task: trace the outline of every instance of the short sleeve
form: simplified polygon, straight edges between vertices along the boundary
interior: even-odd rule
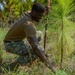
[[[24,28],[25,26],[24,30],[27,37],[34,36],[36,35],[36,29],[33,24],[32,22],[27,22],[23,25],[25,25]]]

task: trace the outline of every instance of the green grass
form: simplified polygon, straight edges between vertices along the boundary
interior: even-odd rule
[[[53,74],[50,69],[47,68],[44,64],[40,62],[35,64],[31,67],[27,70],[29,71],[26,71],[23,69],[18,68],[17,71],[12,70],[14,71],[9,70],[11,69],[7,70],[6,68],[3,69],[2,67],[2,69],[5,74],[1,74],[4,75],[75,75],[74,71],[75,71],[72,67],[71,69],[71,66],[68,64],[64,64],[67,63],[71,63],[69,62],[73,60],[74,61],[73,64],[75,61],[75,57],[73,54],[72,59],[71,57],[69,61],[63,60],[66,62],[62,65],[67,65],[65,67],[63,66],[64,69],[68,69],[66,71],[64,70],[59,70],[55,73],[57,74]],[[13,61],[11,60],[15,60],[13,59],[17,58],[17,56],[13,54],[11,55],[12,54],[7,54],[7,53],[2,50],[4,50],[3,41],[4,38],[8,30],[8,28],[2,29],[0,27],[0,57],[2,57],[3,61],[8,62],[9,63]],[[59,55],[58,54],[60,53],[54,52],[56,48],[56,46],[54,42],[55,42],[56,38],[56,33],[54,33],[48,32],[47,34],[48,38],[48,42],[50,42],[51,48],[51,50],[47,50],[49,51],[46,53],[50,54],[53,53],[53,58],[54,56],[57,60],[56,61],[56,65],[60,64],[59,61],[60,63],[59,59]],[[41,28],[39,25],[40,28],[44,30],[44,26],[42,24]],[[49,59],[51,59],[50,56]],[[72,66],[72,61],[71,64]],[[15,70],[15,67],[14,68]]]
[[[7,28],[5,29],[0,28],[0,40],[4,39],[5,34],[6,34],[8,29]]]

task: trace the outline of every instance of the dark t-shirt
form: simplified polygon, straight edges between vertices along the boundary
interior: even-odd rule
[[[24,13],[19,20],[12,25],[5,37],[4,41],[20,41],[27,37],[33,36],[37,34],[36,33],[35,23],[32,19],[30,15],[30,13]]]

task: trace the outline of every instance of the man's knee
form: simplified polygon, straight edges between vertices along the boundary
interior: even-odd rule
[[[39,43],[43,43],[43,35],[42,31],[36,31],[36,36],[38,39]]]

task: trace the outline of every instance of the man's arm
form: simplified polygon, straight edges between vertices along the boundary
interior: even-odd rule
[[[27,37],[28,40],[33,49],[34,53],[39,57],[41,61],[45,63],[45,65],[49,67],[52,71],[53,72],[55,73],[55,71],[52,66],[51,63],[50,63],[45,55],[45,54],[42,48],[39,44],[38,40],[37,40],[36,36],[30,36],[32,37]]]

